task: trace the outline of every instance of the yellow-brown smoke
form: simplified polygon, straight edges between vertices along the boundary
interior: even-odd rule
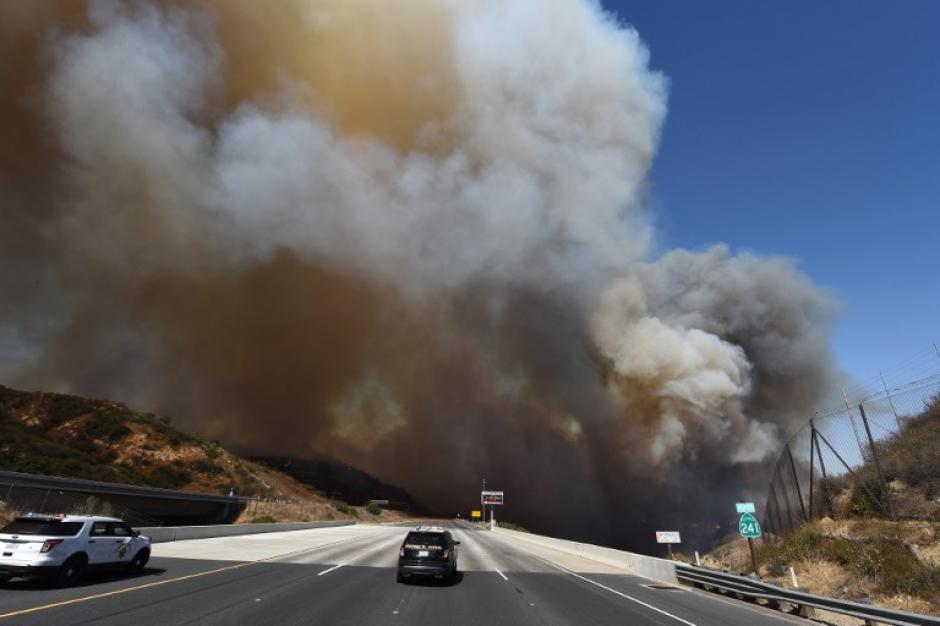
[[[459,89],[453,68],[451,23],[446,5],[424,0],[401,0],[392,6],[368,0],[290,0],[280,3],[275,11],[268,4],[246,0],[211,2],[211,13],[217,17],[219,38],[227,57],[225,79],[227,104],[232,107],[248,101],[265,102],[280,90],[286,77],[310,111],[331,121],[342,133],[380,139],[406,151],[417,148],[421,132],[428,124],[446,122],[455,105]]]

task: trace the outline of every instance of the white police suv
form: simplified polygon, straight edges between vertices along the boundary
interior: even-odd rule
[[[30,514],[16,518],[0,530],[0,583],[12,577],[43,576],[51,577],[57,586],[68,586],[75,582],[89,568],[120,567],[138,571],[144,568],[150,556],[150,539],[133,530],[124,522],[117,518],[94,516],[60,515],[56,516]]]

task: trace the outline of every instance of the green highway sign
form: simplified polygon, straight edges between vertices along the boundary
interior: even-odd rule
[[[739,520],[739,532],[742,537],[749,538],[757,538],[761,536],[761,528],[756,518],[750,513],[744,513]]]

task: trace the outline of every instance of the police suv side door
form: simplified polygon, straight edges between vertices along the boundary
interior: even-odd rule
[[[91,524],[88,536],[87,543],[87,551],[89,565],[97,565],[109,562],[108,554],[109,548],[113,547],[112,543],[113,537],[108,537],[108,522],[96,521]]]
[[[125,524],[120,522],[109,523],[109,545],[111,550],[107,556],[111,562],[120,563],[128,563],[132,557],[131,550],[134,537],[132,530]]]

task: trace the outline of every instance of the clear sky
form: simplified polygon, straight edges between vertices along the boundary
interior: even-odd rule
[[[836,356],[845,370],[862,380],[877,377],[879,369],[896,370],[902,361],[940,340],[940,33],[940,1],[796,0],[773,2],[758,0],[604,0],[603,5],[636,28],[651,51],[652,66],[670,77],[669,115],[654,172],[653,202],[663,250],[674,247],[701,248],[715,242],[728,242],[734,249],[793,256],[814,280],[833,291],[846,306],[833,337]]]

